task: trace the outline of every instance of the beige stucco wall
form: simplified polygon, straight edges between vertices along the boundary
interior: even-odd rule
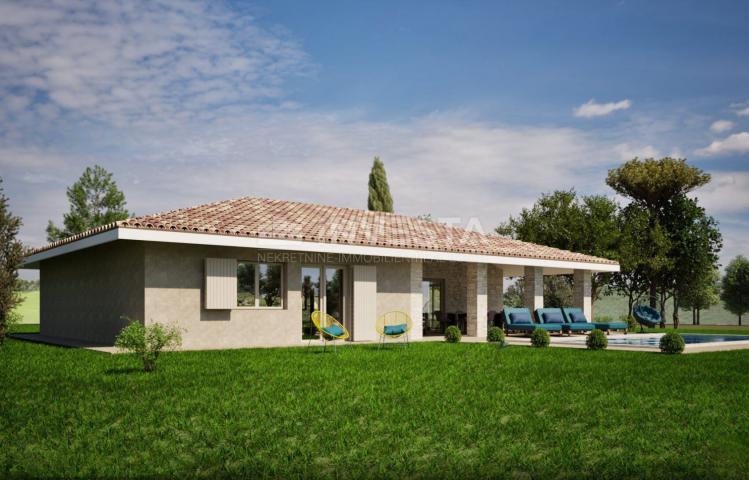
[[[120,241],[90,248],[42,261],[40,265],[41,292],[40,297],[40,333],[46,336],[78,340],[91,343],[112,344],[116,335],[126,323],[120,316],[142,319],[144,312],[144,245],[140,242]]]
[[[422,278],[441,278],[445,280],[445,312],[468,311],[467,294],[477,295],[476,288],[467,289],[467,264],[448,262],[413,262],[402,259],[363,259],[350,256],[314,255],[226,247],[123,241],[118,241],[43,261],[41,267],[42,291],[42,334],[109,344],[124,324],[120,317],[125,315],[150,323],[175,323],[183,330],[183,347],[193,349],[288,345],[301,345],[301,265],[341,265],[345,267],[347,326],[351,325],[353,294],[351,265],[374,262],[377,281],[376,316],[395,310],[409,313],[414,323],[413,337],[421,337]],[[204,304],[205,258],[234,258],[239,260],[280,262],[284,264],[284,307],[272,309],[238,308],[223,310],[206,309]],[[475,318],[484,318],[486,299],[469,309]],[[486,282],[481,282],[481,293],[484,298],[487,294]],[[477,326],[473,333],[480,334],[483,329]],[[477,275],[470,275],[475,283]]]
[[[284,291],[283,308],[264,309],[240,308],[229,310],[208,310],[203,307],[204,258],[233,258],[252,261],[257,260],[257,251],[235,248],[172,244],[148,243],[146,247],[145,264],[145,322],[174,323],[183,329],[183,348],[228,348],[275,345],[301,345],[301,316],[300,267],[298,263],[286,263],[284,271]]]

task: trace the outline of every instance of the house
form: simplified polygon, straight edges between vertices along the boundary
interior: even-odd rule
[[[316,309],[328,312],[347,326],[354,341],[374,340],[376,319],[387,311],[398,310],[408,313],[414,322],[412,338],[440,334],[448,320],[462,326],[468,336],[485,337],[489,311],[501,311],[504,277],[524,276],[526,305],[533,309],[543,306],[543,275],[573,273],[575,303],[590,316],[591,272],[618,272],[618,264],[614,261],[482,233],[401,215],[269,199],[247,197],[129,219],[102,226],[34,250],[25,260],[25,268],[39,268],[41,283],[41,334],[47,337],[110,345],[128,317],[147,322],[175,323],[182,327],[184,348],[221,348],[301,344],[303,339],[315,334],[308,317]]]

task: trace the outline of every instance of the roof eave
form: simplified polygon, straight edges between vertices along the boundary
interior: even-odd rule
[[[315,242],[307,241],[206,233],[171,231],[117,227],[107,231],[86,237],[32,254],[25,259],[23,268],[38,268],[41,261],[61,255],[117,240],[127,240],[223,246],[308,252],[334,253],[356,255],[404,258],[423,260],[433,260],[541,267],[557,269],[578,269],[599,272],[619,272],[618,263],[606,263],[548,259],[528,257],[477,254],[365,245]]]

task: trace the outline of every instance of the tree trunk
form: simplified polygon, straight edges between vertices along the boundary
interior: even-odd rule
[[[679,325],[678,301],[678,299],[676,295],[674,295],[673,302],[673,307],[674,309],[672,315],[672,319],[674,327],[674,329],[678,329]]]
[[[740,314],[738,317],[739,322],[739,326],[742,326],[742,317]]]
[[[701,323],[701,311],[698,307],[697,312],[697,325],[700,325]]]
[[[633,306],[634,302],[633,294],[630,292],[628,296],[628,317],[632,317]]]
[[[666,301],[665,297],[665,293],[664,293],[660,295],[659,303],[659,311],[661,319],[659,326],[661,328],[665,328],[666,324],[665,315],[665,305]]]
[[[692,323],[693,325],[697,325],[696,309],[694,308],[692,308]]]
[[[655,281],[651,281],[650,283],[649,298],[650,305],[649,306],[654,309],[657,308],[657,286]]]

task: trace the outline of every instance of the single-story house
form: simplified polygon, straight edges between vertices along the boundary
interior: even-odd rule
[[[353,341],[376,340],[375,323],[380,315],[393,310],[408,313],[413,321],[412,339],[441,333],[451,315],[469,336],[485,337],[490,312],[502,310],[504,277],[524,276],[525,305],[532,309],[543,307],[543,275],[573,274],[575,304],[591,316],[591,272],[618,272],[617,262],[402,215],[268,199],[246,197],[114,222],[36,249],[25,260],[24,268],[39,268],[41,283],[41,334],[46,337],[109,345],[126,322],[124,316],[146,322],[175,323],[183,329],[183,348],[219,348],[302,344],[303,339],[316,334],[308,318],[314,309],[329,313],[348,327]]]

